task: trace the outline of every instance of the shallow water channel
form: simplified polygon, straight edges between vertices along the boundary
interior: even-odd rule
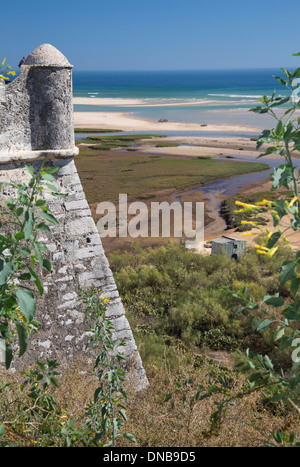
[[[228,163],[241,161],[254,163],[261,162],[269,165],[268,169],[263,171],[234,176],[203,185],[183,193],[186,194],[199,191],[205,194],[205,211],[214,221],[209,224],[205,227],[205,239],[209,239],[216,235],[221,235],[227,228],[226,221],[220,216],[221,202],[222,196],[235,196],[245,185],[265,180],[273,173],[273,168],[280,166],[284,163],[283,158],[274,159],[266,157],[260,158],[256,158],[239,155],[238,157],[232,156],[225,158],[219,157],[213,158],[216,160],[226,160]],[[249,137],[254,135],[237,133],[227,134],[216,132],[207,132],[203,131],[199,132],[164,132],[156,131],[155,134],[164,134],[168,136],[184,136],[184,133],[189,136],[200,136],[204,137],[223,136],[229,136]],[[136,131],[136,132],[129,131],[118,133],[79,133],[75,134],[75,140],[82,140],[88,136],[112,136],[137,134],[145,132]],[[294,166],[300,169],[300,159],[293,159]],[[175,195],[176,200],[180,200],[182,194],[179,193]],[[120,149],[116,152],[126,152],[126,149]],[[151,148],[147,152],[151,153]],[[260,189],[264,190],[263,185]]]
[[[205,227],[205,241],[213,237],[211,236],[221,235],[227,228],[226,222],[221,216],[220,212],[222,199],[223,196],[235,196],[245,185],[265,180],[273,173],[273,168],[277,167],[283,164],[284,162],[283,158],[273,159],[265,157],[259,159],[245,156],[232,157],[230,161],[234,162],[238,161],[251,162],[255,163],[260,162],[267,164],[270,166],[267,170],[240,175],[218,180],[193,189],[183,193],[185,194],[199,192],[199,191],[205,194],[205,210],[207,213],[214,221],[209,224]],[[294,166],[300,169],[300,159],[293,159]],[[175,199],[180,200],[181,194],[177,194]],[[260,190],[264,191],[264,186],[262,185]],[[217,158],[219,159],[226,160],[223,158]]]

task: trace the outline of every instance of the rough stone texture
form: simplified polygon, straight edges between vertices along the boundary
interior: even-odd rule
[[[50,45],[44,45],[36,49],[27,59],[20,76],[3,90],[0,86],[0,165],[0,181],[26,182],[30,176],[24,165],[30,160],[36,171],[46,159],[46,165],[60,167],[55,174],[58,192],[68,193],[68,198],[58,198],[48,194],[46,199],[48,206],[60,223],[56,226],[51,226],[51,233],[43,232],[39,239],[48,247],[50,259],[53,267],[52,272],[42,271],[45,294],[38,299],[37,318],[43,325],[38,334],[31,337],[29,349],[22,359],[22,365],[46,357],[54,358],[67,365],[75,357],[92,358],[85,350],[85,342],[87,337],[84,311],[78,299],[78,291],[82,289],[97,288],[106,293],[110,300],[107,310],[107,316],[114,324],[114,335],[116,339],[124,339],[127,345],[118,349],[125,355],[136,385],[140,389],[148,386],[147,378],[111,271],[94,221],[83,191],[73,158],[77,153],[77,149],[74,145],[71,68],[64,56]],[[8,186],[3,191],[2,195],[13,195]],[[16,359],[13,364],[18,367],[20,362]]]
[[[73,109],[72,102],[72,68],[66,59],[52,46],[45,45],[37,48],[27,59],[28,64],[22,66],[21,73],[11,84],[1,87],[0,100],[0,147],[1,157],[22,151],[57,151],[74,149]],[[50,63],[46,66],[48,58]],[[58,155],[52,154],[52,158]],[[47,52],[44,57],[43,52]],[[4,162],[10,160],[6,158]],[[37,155],[41,158],[41,154]]]
[[[25,61],[24,65],[30,66],[63,67],[72,67],[64,55],[58,50],[50,44],[42,44],[29,54]]]

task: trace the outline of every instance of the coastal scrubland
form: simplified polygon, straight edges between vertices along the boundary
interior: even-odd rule
[[[276,257],[257,256],[253,247],[248,246],[246,255],[238,261],[219,255],[201,255],[187,249],[178,240],[169,242],[159,238],[156,243],[147,247],[139,242],[134,242],[119,250],[118,245],[104,245],[111,268],[149,380],[149,386],[145,392],[136,393],[132,387],[126,387],[128,398],[126,402],[126,430],[134,435],[137,447],[263,446],[274,441],[272,434],[275,430],[292,431],[300,438],[299,427],[292,408],[272,400],[272,393],[251,393],[244,397],[234,398],[245,389],[245,376],[235,368],[237,351],[249,348],[271,357],[277,371],[281,368],[288,373],[292,361],[287,350],[279,351],[277,342],[270,343],[269,332],[262,334],[252,329],[247,313],[235,314],[241,303],[223,290],[223,286],[237,290],[247,287],[247,293],[257,301],[278,292],[289,301],[290,287],[280,284],[278,273],[282,260],[289,258],[290,251],[281,246]],[[138,144],[143,142],[142,138],[127,138],[96,136],[79,142],[80,153],[76,160],[76,166],[95,219],[95,205],[101,201],[117,201],[119,193],[127,193],[131,201],[142,199],[146,201],[174,200],[174,194],[219,179],[266,168],[266,164],[209,159],[207,155],[190,158],[172,154],[140,151]],[[87,374],[86,362],[74,361],[61,378],[59,386],[53,389],[53,394],[65,417],[80,424],[84,417],[84,409],[93,396],[95,388]],[[195,401],[198,386],[208,388],[225,380],[232,402],[216,421],[211,417],[222,394]],[[234,217],[234,199],[223,200],[223,214],[232,228],[241,228],[244,217]],[[243,201],[250,202],[274,196],[269,190],[259,193],[241,195]],[[16,392],[11,394],[12,400],[21,398],[19,375],[10,374]],[[34,440],[19,439],[15,432],[7,431],[10,444],[27,442],[34,445]],[[118,446],[132,446],[130,441],[122,437],[118,441]],[[147,141],[150,145],[158,135],[149,135]],[[277,307],[273,312],[280,315],[281,309]],[[211,218],[205,217],[206,224]],[[12,413],[12,419],[18,415]]]
[[[260,301],[264,295],[280,292],[282,296],[289,297],[289,288],[281,287],[278,278],[279,263],[289,255],[283,247],[276,260],[257,255],[250,247],[245,257],[238,262],[223,256],[201,256],[187,250],[182,246],[174,244],[145,249],[137,246],[134,252],[114,252],[109,255],[109,260],[150,381],[150,390],[130,407],[129,426],[139,440],[139,446],[160,446],[163,439],[164,446],[242,446],[259,446],[271,441],[271,433],[275,426],[279,429],[286,427],[298,430],[293,411],[283,405],[271,402],[271,395],[252,395],[234,403],[228,411],[223,425],[212,427],[210,417],[217,397],[212,400],[203,400],[194,405],[183,404],[183,397],[191,398],[196,392],[194,388],[199,384],[209,386],[224,377],[229,384],[231,394],[238,392],[243,385],[243,375],[235,370],[236,349],[244,351],[249,347],[255,351],[268,354],[275,364],[277,369],[282,368],[287,372],[291,363],[290,355],[286,351],[279,352],[277,343],[270,345],[268,333],[264,335],[252,330],[247,313],[237,316],[235,312],[241,306],[238,300],[234,302],[231,295],[225,294],[221,287],[226,286],[235,290],[247,287],[249,295]],[[174,405],[165,403],[165,396],[176,388],[180,388],[173,400]]]
[[[110,253],[108,257],[149,381],[149,387],[143,393],[136,393],[132,387],[125,385],[128,398],[125,404],[127,419],[125,430],[135,435],[135,447],[199,447],[203,446],[248,447],[264,446],[273,442],[272,433],[278,429],[292,431],[299,437],[299,427],[292,408],[273,401],[271,393],[252,393],[234,400],[234,396],[245,390],[245,376],[235,368],[237,349],[245,350],[248,345],[258,352],[266,353],[272,358],[277,369],[282,368],[288,373],[291,361],[288,351],[279,351],[277,342],[270,344],[267,336],[253,330],[249,324],[249,317],[245,312],[236,317],[235,311],[241,305],[220,289],[224,285],[234,288],[248,286],[248,294],[259,300],[266,294],[280,290],[281,295],[288,298],[290,292],[287,286],[281,287],[278,278],[278,270],[281,260],[288,257],[288,252],[282,247],[276,259],[259,256],[251,248],[240,261],[220,256],[202,257],[180,245],[165,245],[158,248],[141,248],[137,243],[132,251]],[[77,420],[79,426],[84,417],[84,409],[93,396],[95,386],[86,372],[86,362],[75,360],[61,378],[58,387],[51,391],[64,418]],[[194,401],[198,386],[209,388],[223,380],[226,384],[232,401],[216,424],[211,417],[222,394]],[[9,380],[14,383],[15,392],[10,394],[11,399],[22,399],[22,393],[18,390],[21,376],[10,373]],[[20,439],[16,433],[6,430],[11,443],[25,443],[34,445],[34,440]],[[130,441],[122,437],[117,441],[117,446],[133,446]]]
[[[278,270],[283,258],[287,258],[290,252],[282,246],[276,258],[259,257],[250,246],[240,262],[223,256],[197,255],[178,243],[159,242],[147,248],[137,242],[123,250],[107,249],[108,258],[149,379],[149,387],[145,394],[130,393],[126,409],[128,417],[127,428],[135,436],[138,447],[181,446],[263,446],[273,440],[272,433],[275,429],[299,431],[291,408],[271,402],[271,395],[253,394],[234,402],[219,425],[213,425],[210,416],[219,397],[208,398],[195,404],[183,404],[183,400],[190,401],[198,384],[209,386],[225,378],[232,394],[238,393],[244,385],[244,376],[235,369],[236,350],[249,348],[270,356],[278,369],[282,368],[288,372],[291,360],[288,352],[278,352],[278,344],[270,345],[267,332],[264,336],[251,328],[247,314],[235,315],[239,304],[221,289],[226,286],[235,290],[247,287],[249,295],[259,301],[266,295],[279,292],[288,299],[290,291],[287,286],[281,287],[278,278]],[[119,193],[129,193],[132,199],[161,199],[182,190],[216,179],[263,168],[260,164],[177,157],[165,154],[138,153],[133,156],[125,151],[110,150],[82,146],[76,164],[91,206],[98,200],[116,200]],[[222,212],[230,227],[242,229],[241,218],[233,217],[234,199],[228,199],[223,202]],[[270,199],[276,195],[270,191],[241,195],[244,202],[258,201],[266,197]],[[62,400],[69,411],[76,412],[75,406],[66,395]],[[84,391],[73,390],[75,399],[84,397]],[[127,440],[119,440],[119,446],[130,446]],[[166,402],[166,395],[173,393],[172,402]]]

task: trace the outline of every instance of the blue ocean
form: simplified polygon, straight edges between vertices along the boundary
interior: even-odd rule
[[[145,105],[136,106],[129,103],[128,106],[97,106],[75,105],[74,110],[78,112],[83,111],[121,112],[145,119],[156,121],[160,119],[165,119],[171,122],[200,123],[205,124],[240,123],[251,125],[255,124],[257,120],[264,125],[267,117],[258,116],[252,112],[247,113],[239,111],[249,109],[258,104],[258,99],[264,95],[271,95],[274,90],[279,95],[286,95],[286,89],[275,79],[274,75],[282,77],[283,73],[280,69],[251,69],[247,70],[205,70],[183,71],[90,71],[73,71],[73,83],[74,97],[97,98],[139,99],[143,101]],[[201,105],[190,105],[201,100]]]

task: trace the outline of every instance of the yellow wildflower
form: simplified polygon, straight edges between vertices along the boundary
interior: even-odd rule
[[[107,294],[103,293],[102,292],[101,296],[100,296],[102,300],[105,305],[109,303],[108,302],[110,301],[110,298],[105,295]]]
[[[254,233],[252,232],[246,232],[241,235],[244,236],[254,235]]]
[[[249,209],[257,209],[257,206],[256,205],[244,203],[239,201],[235,201],[236,206],[237,205],[242,206],[246,209],[248,210]]]
[[[258,254],[263,254],[269,257],[272,257],[278,249],[278,246],[274,247],[270,249],[262,245],[254,245]]]
[[[292,200],[290,202],[288,206],[290,208],[293,206],[298,199],[297,195],[296,197],[295,195]]]
[[[255,244],[254,247],[257,249],[264,249],[262,250],[268,251],[268,248],[263,246],[264,245],[259,245]]]
[[[267,254],[267,252],[259,249],[257,249],[257,253],[260,254],[268,255]]]
[[[244,224],[256,225],[256,222],[252,221],[247,221],[243,220],[242,219],[241,224],[246,225]]]
[[[267,257],[272,257],[274,255],[278,248],[278,246],[276,247],[274,247],[270,249],[267,255],[269,256]]]
[[[261,202],[257,202],[256,205],[261,206],[259,205],[274,204],[274,202],[266,199],[262,200]]]

